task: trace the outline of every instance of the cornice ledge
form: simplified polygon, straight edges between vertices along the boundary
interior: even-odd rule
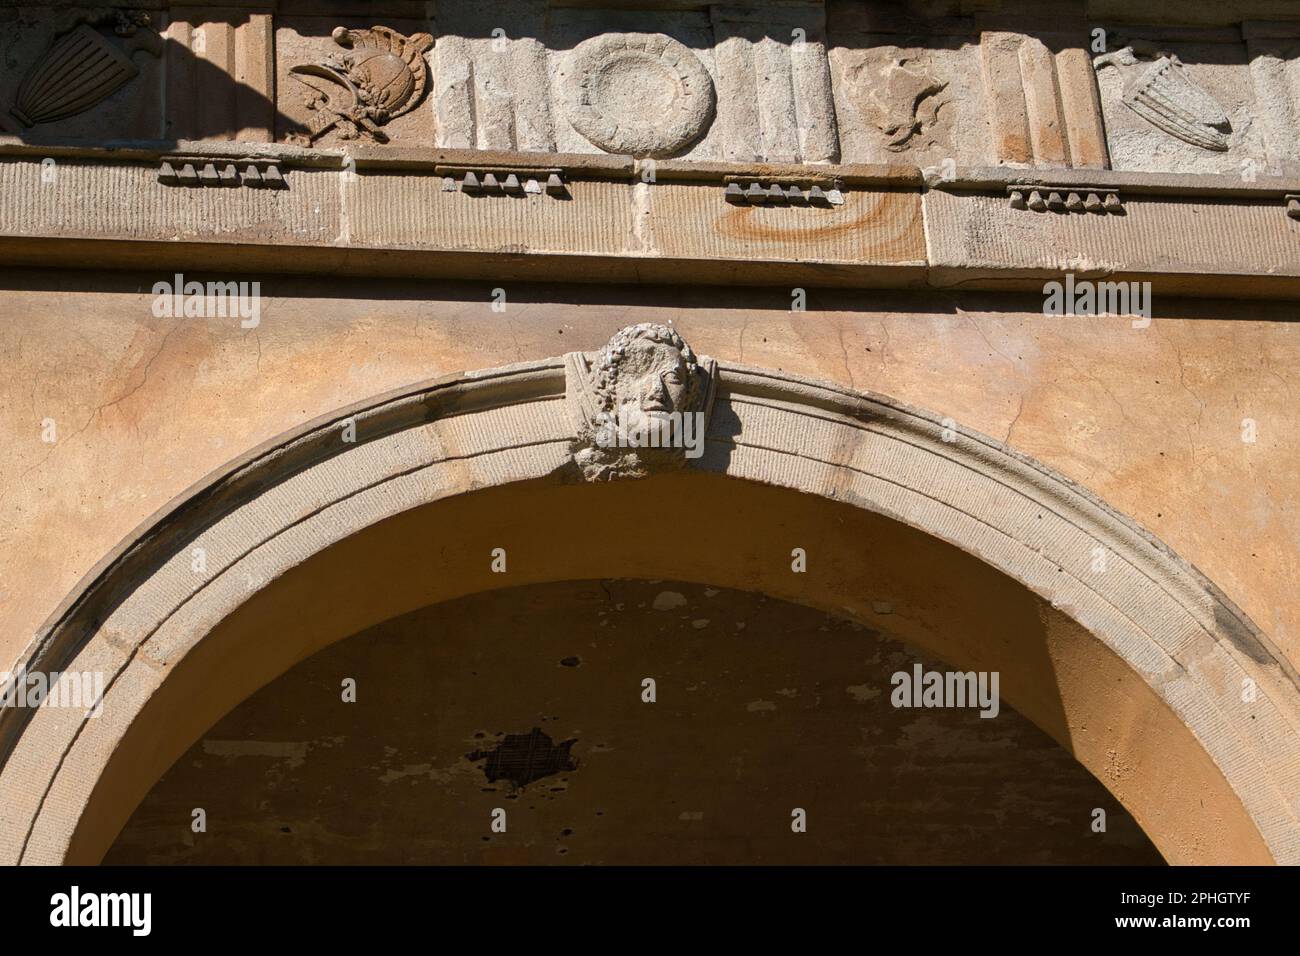
[[[177,155],[238,159],[274,158],[287,168],[339,171],[350,168],[387,172],[427,172],[434,176],[439,166],[450,165],[487,169],[558,168],[571,178],[619,181],[624,180],[719,183],[728,177],[838,181],[845,185],[954,192],[999,191],[1014,185],[1094,186],[1122,188],[1128,195],[1254,197],[1268,200],[1300,192],[1300,164],[1288,164],[1272,172],[1259,171],[1250,182],[1235,174],[1168,173],[1051,167],[967,166],[945,175],[939,168],[904,163],[882,164],[780,163],[637,159],[629,155],[459,149],[433,149],[355,145],[342,149],[306,148],[295,144],[180,140],[123,140],[92,144],[66,139],[32,144],[12,135],[0,135],[0,156],[37,160],[47,157],[109,163],[146,163]]]

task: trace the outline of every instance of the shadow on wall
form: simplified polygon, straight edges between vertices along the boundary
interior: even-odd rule
[[[881,630],[758,594],[683,582],[623,579],[533,585],[481,594],[399,616],[313,655],[240,704],[204,734],[153,787],[103,861],[108,864],[623,863],[1163,864],[1158,852],[1115,798],[1061,747],[1009,707],[984,720],[974,708],[896,707],[897,674],[951,670],[947,665],[889,637],[891,615],[880,617]],[[205,808],[207,829],[197,834],[186,827],[195,806]],[[341,703],[340,684],[350,678],[359,690],[356,704]],[[507,815],[505,832],[489,826],[496,807]],[[1106,816],[1104,833],[1088,826],[1099,808]],[[807,828],[793,830],[795,808],[806,813]]]
[[[301,110],[290,116],[280,112],[274,98],[277,86],[291,95],[318,96],[308,84],[276,77],[270,19],[266,14],[217,13],[200,26],[174,25],[164,35],[159,32],[155,14],[118,12],[78,23],[65,12],[17,30],[6,51],[11,70],[5,72],[0,127],[26,142],[47,145],[136,141],[164,147],[188,140],[271,142],[310,134]],[[326,30],[322,36],[305,38],[313,53],[301,58],[308,64],[344,52]],[[341,107],[353,102],[342,76],[316,81],[336,91],[328,105]]]
[[[836,315],[943,317],[961,320],[966,313],[1042,315],[1045,296],[1034,292],[958,290],[848,290],[810,286],[804,290],[805,312],[791,310],[792,290],[783,286],[621,285],[614,284],[511,282],[509,292],[511,306],[556,305],[572,307],[565,321],[579,324],[608,310],[646,307],[680,311],[719,322],[756,315],[785,316],[802,327],[836,319]],[[344,301],[429,303],[430,318],[441,318],[438,303],[481,304],[488,309],[500,283],[385,277],[375,279],[262,274],[263,289],[277,297]],[[148,272],[0,268],[0,290],[132,294],[149,289],[160,277],[158,268]],[[1151,297],[1152,318],[1196,321],[1296,323],[1300,317],[1292,302],[1253,299],[1245,309],[1239,300],[1160,295]],[[226,272],[206,272],[196,267],[183,269],[187,279],[226,281],[232,276]],[[1129,328],[1130,317],[1121,315],[1113,319]],[[565,352],[570,346],[561,340],[553,354]],[[608,322],[600,325],[601,334],[609,335]],[[173,273],[163,268],[163,278]]]
[[[590,485],[515,484],[454,498],[386,520],[334,545],[251,597],[147,703],[113,760],[132,770],[140,798],[166,767],[142,771],[137,746],[156,747],[155,732],[184,734],[174,751],[252,774],[268,789],[225,789],[227,830],[212,845],[173,846],[172,860],[219,862],[283,861],[305,851],[335,860],[479,860],[481,807],[505,806],[559,829],[576,802],[606,834],[589,849],[597,860],[643,863],[671,828],[691,827],[695,811],[727,830],[721,843],[681,833],[699,860],[741,862],[750,833],[776,820],[764,839],[773,857],[794,850],[788,862],[952,862],[997,859],[1002,862],[1152,862],[1145,839],[1125,822],[1109,837],[1090,832],[1093,809],[1119,810],[1047,738],[1074,747],[1052,647],[1076,632],[1055,609],[977,558],[893,520],[810,495],[699,474]],[[287,727],[262,723],[253,735],[280,748],[242,747],[244,755],[307,756],[318,744],[377,771],[354,795],[377,809],[369,823],[322,810],[321,831],[295,837],[304,819],[288,791],[319,792],[290,765],[253,760],[229,767],[230,748],[201,741],[238,739],[246,729],[193,725],[191,678],[228,689],[222,664],[253,672],[219,647],[238,633],[295,645],[293,619],[319,638],[325,631],[308,618],[389,620],[402,605],[399,567],[417,580],[479,595],[421,613],[415,627],[384,625],[322,657],[325,672],[269,690],[251,710],[301,728],[302,709],[285,701],[320,697],[322,723],[295,745]],[[936,709],[891,709],[891,673],[941,661],[963,670],[1000,671],[1001,716],[985,720],[970,706],[936,718]],[[510,734],[527,735],[535,725],[559,745],[572,738],[577,770],[515,789],[488,780],[475,758]],[[556,549],[555,543],[596,515],[653,514],[672,501],[675,520],[644,528],[632,549],[623,536],[594,535],[585,549]],[[516,576],[540,586],[511,592],[485,564],[460,559],[484,541],[507,541]],[[787,846],[793,794],[815,792],[827,819],[808,845]],[[773,540],[818,540],[805,584],[771,557]],[[1022,771],[981,762],[1026,747],[1046,759],[1028,789],[1014,782]],[[167,828],[168,804],[190,798],[165,786],[136,820],[144,829]],[[354,807],[324,750],[302,772],[332,777],[333,792]],[[149,858],[161,848],[138,828],[123,844],[126,856]],[[339,681],[348,676],[366,691],[368,708],[339,705]],[[540,863],[556,846],[536,830],[517,851]],[[387,827],[443,837],[396,846],[381,837]],[[542,577],[589,582],[556,590],[520,571],[546,568]],[[596,590],[580,566],[646,584],[608,580]],[[276,808],[255,819],[240,804],[266,797]],[[645,676],[658,678],[658,703],[640,702]],[[181,790],[198,785],[192,760],[181,760]],[[712,527],[684,550],[679,528]],[[1027,701],[1040,736],[1011,710]],[[436,791],[423,824],[406,816]],[[420,732],[390,736],[389,720]],[[1008,836],[1027,827],[1047,843]],[[857,594],[857,612],[831,592]],[[557,799],[549,787],[563,784],[575,792]]]

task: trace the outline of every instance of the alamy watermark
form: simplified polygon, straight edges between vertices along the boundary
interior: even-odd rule
[[[980,708],[980,718],[995,718],[999,712],[999,672],[924,671],[921,663],[915,663],[911,672],[899,671],[892,675],[891,684],[895,686],[890,699],[894,708]]]
[[[601,411],[594,416],[594,443],[601,448],[682,448],[688,460],[702,457],[704,446],[705,417],[703,412],[685,412],[663,408],[646,408],[642,402],[629,402],[616,407],[613,412]]]
[[[61,928],[94,927],[129,927],[135,937],[149,936],[151,932],[151,912],[152,894],[147,892],[100,893],[82,892],[79,886],[73,885],[67,893],[55,893],[51,898],[50,926]]]
[[[1079,315],[1088,316],[1130,316],[1135,318],[1133,328],[1145,328],[1151,324],[1151,282],[1097,281],[1075,278],[1074,273],[1065,273],[1064,282],[1054,280],[1043,284],[1044,299],[1043,314],[1047,316]]]
[[[204,283],[194,280],[186,282],[182,273],[175,273],[174,281],[164,280],[154,283],[152,313],[157,318],[241,318],[240,326],[248,330],[260,325],[261,309],[260,281],[225,282],[211,281]]]
[[[47,707],[63,707],[87,710],[88,719],[101,716],[104,691],[104,673],[99,671],[63,672],[54,671],[47,673],[20,669],[17,673],[0,672],[0,707],[28,708]]]

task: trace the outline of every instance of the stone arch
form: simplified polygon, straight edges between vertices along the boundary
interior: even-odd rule
[[[704,455],[680,472],[621,482],[584,485],[572,465],[573,423],[564,360],[555,359],[439,380],[354,406],[268,443],[183,495],[105,558],[43,628],[20,662],[29,671],[102,671],[109,682],[100,717],[68,708],[4,709],[0,720],[0,863],[97,862],[149,785],[220,715],[307,655],[370,624],[450,596],[511,584],[617,574],[703,579],[710,575],[851,615],[861,615],[863,598],[839,561],[864,561],[844,550],[805,580],[791,581],[788,548],[760,556],[762,541],[781,542],[779,503],[863,514],[913,530],[937,547],[972,557],[1042,598],[1085,639],[1030,662],[1014,648],[936,648],[955,664],[1003,669],[1003,697],[1064,744],[1126,804],[1170,862],[1300,862],[1300,744],[1296,672],[1248,619],[1207,580],[1158,541],[1076,485],[985,436],[900,403],[766,370],[721,366]],[[522,513],[567,523],[571,538],[557,543],[553,524],[512,550],[510,581],[493,580],[487,559],[491,536],[508,536]],[[1119,773],[1107,763],[1106,739],[1130,732],[1135,724],[1151,730],[1144,766]],[[708,531],[707,520],[735,507],[752,548],[741,553]],[[1120,701],[1126,726],[1110,726]],[[1240,692],[1246,680],[1259,689],[1251,700]]]

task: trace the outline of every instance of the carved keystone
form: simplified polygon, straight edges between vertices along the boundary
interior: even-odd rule
[[[598,481],[645,477],[653,473],[677,469],[703,453],[705,433],[716,386],[716,362],[706,357],[698,357],[675,330],[668,326],[645,323],[619,329],[602,349],[594,355],[575,351],[566,355],[566,395],[577,436],[570,449],[584,480]]]

